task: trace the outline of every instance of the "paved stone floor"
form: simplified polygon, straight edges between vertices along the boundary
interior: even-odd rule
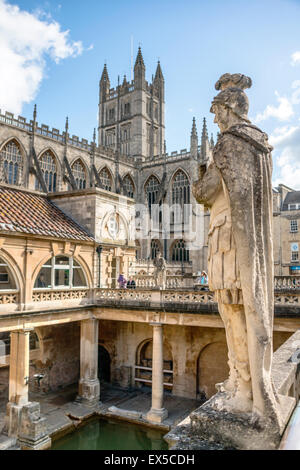
[[[41,414],[47,418],[49,434],[56,437],[65,433],[70,432],[82,424],[85,420],[94,415],[107,416],[147,425],[149,425],[144,416],[149,410],[151,406],[151,389],[146,389],[129,391],[120,389],[107,385],[101,385],[101,404],[95,408],[91,408],[75,401],[77,394],[77,385],[72,385],[60,391],[52,392],[48,394],[34,393],[30,393],[30,401],[36,401],[40,403],[41,407]],[[151,427],[159,427],[167,431],[172,427],[181,421],[193,410],[198,407],[201,403],[195,400],[172,396],[170,393],[166,392],[165,395],[164,405],[169,414],[168,418],[160,425],[151,424]],[[4,423],[6,401],[0,400],[0,433]],[[131,414],[128,418],[124,416],[124,410],[139,412],[140,416],[135,418]],[[111,406],[116,407],[113,412],[109,411]]]

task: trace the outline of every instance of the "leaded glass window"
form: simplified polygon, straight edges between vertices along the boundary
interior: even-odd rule
[[[86,187],[86,172],[83,163],[78,159],[72,166],[72,170],[76,184],[78,189],[85,189]]]
[[[108,169],[107,168],[103,168],[100,172],[99,175],[101,182],[103,190],[104,189],[108,191],[112,191],[112,178],[110,173]]]
[[[151,243],[151,259],[155,259],[157,256],[161,251],[161,247],[160,243],[156,240],[152,240]]]
[[[157,198],[160,184],[158,179],[154,176],[151,176],[148,180],[145,186],[145,188],[147,200],[149,210],[151,213],[151,205],[157,203]]]
[[[184,240],[177,240],[174,244],[172,248],[172,261],[176,261],[183,262],[189,261],[189,251],[186,247]]]
[[[126,196],[132,198],[134,197],[134,184],[132,178],[128,175],[126,175],[123,180],[124,194]]]
[[[188,179],[185,173],[181,170],[179,170],[175,175],[173,180],[172,189],[172,203],[175,204],[179,204],[182,206],[185,204],[189,204],[190,202],[190,187]]]
[[[51,151],[46,151],[39,159],[41,169],[47,188],[48,192],[55,192],[57,188],[57,170],[55,158]],[[36,178],[36,189],[41,190],[41,186]]]
[[[1,160],[3,167],[4,179],[7,183],[15,185],[21,185],[21,179],[23,168],[23,159],[20,150],[19,146],[17,145],[15,141],[9,141],[4,147],[1,152]]]

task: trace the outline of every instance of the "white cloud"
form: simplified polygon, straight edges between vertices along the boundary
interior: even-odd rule
[[[292,62],[291,60],[291,65],[294,66],[300,64],[300,51],[295,51],[297,52],[294,52],[291,56]]]
[[[47,56],[57,63],[61,60],[70,57],[75,57],[81,54],[84,48],[81,41],[73,42],[69,36],[69,31],[61,31],[60,25],[55,21],[36,12],[30,13],[10,4],[5,0],[0,0],[0,58],[1,62],[0,85],[0,109],[20,114],[23,104],[33,100],[45,75],[45,61]]]
[[[291,188],[300,190],[300,126],[293,126],[289,127],[285,126],[286,127],[275,129],[274,134],[270,136],[270,142],[273,147],[274,145],[274,162],[275,178],[274,185],[281,183],[285,184]]]
[[[281,121],[289,120],[294,114],[293,105],[292,101],[285,97],[281,97],[277,91],[275,91],[275,94],[279,103],[277,107],[276,106],[268,105],[262,113],[257,113],[255,120],[257,123],[267,119],[271,117],[275,118]]]

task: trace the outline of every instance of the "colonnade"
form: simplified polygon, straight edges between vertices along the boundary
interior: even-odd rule
[[[47,449],[51,444],[46,427],[46,420],[40,416],[40,403],[29,401],[29,361],[30,345],[29,340],[32,329],[19,329],[11,332],[9,382],[9,400],[6,413],[4,433],[11,437],[16,437],[23,448],[34,449]],[[99,319],[87,319],[81,321],[80,346],[80,374],[77,401],[91,407],[100,405],[100,382],[98,376],[98,345]],[[164,385],[163,366],[163,325],[157,322],[150,323],[153,329],[152,378],[152,399],[151,408],[145,417],[149,422],[160,423],[168,416],[168,412],[163,406]]]

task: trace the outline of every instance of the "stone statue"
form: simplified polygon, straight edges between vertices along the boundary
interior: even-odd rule
[[[156,257],[153,262],[155,269],[154,273],[153,274],[155,281],[155,287],[159,289],[165,290],[166,288],[166,262],[164,258],[161,254],[162,253],[158,252]]]
[[[243,90],[252,86],[251,79],[241,74],[223,74],[216,84],[216,89],[221,91],[213,100],[211,110],[220,129],[221,133],[210,160],[201,164],[199,170],[199,180],[193,184],[193,192],[197,201],[210,209],[210,225],[208,237],[208,276],[210,289],[215,292],[220,314],[225,326],[230,371],[228,379],[223,384],[217,384],[219,398],[215,400],[215,407],[233,413],[250,413],[253,420],[263,417],[271,423],[274,432],[279,429],[281,421],[279,399],[275,392],[271,377],[273,320],[274,304],[273,272],[272,213],[272,166],[271,147],[268,143],[267,135],[249,121],[248,114],[249,105],[247,96]]]

